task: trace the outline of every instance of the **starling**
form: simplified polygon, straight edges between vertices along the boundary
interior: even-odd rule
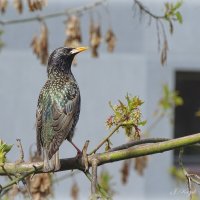
[[[36,114],[36,123],[37,145],[37,149],[39,154],[41,155],[41,151],[43,152],[44,162],[44,171],[55,171],[60,169],[59,152],[59,147],[66,138],[77,150],[80,154],[80,150],[76,147],[72,141],[73,136],[75,127],[79,118],[80,108],[80,101],[81,101],[79,88],[77,83],[71,71],[71,66],[74,56],[78,53],[86,50],[86,47],[70,48],[65,47],[61,47],[53,51],[48,60],[48,64],[47,69],[48,79],[42,89],[39,96],[37,109]]]

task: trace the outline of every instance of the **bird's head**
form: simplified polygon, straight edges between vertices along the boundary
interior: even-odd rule
[[[88,49],[87,47],[67,48],[69,47],[61,47],[54,50],[49,57],[48,62],[47,70],[48,76],[52,74],[57,74],[60,72],[67,73],[70,71],[72,62],[76,54],[77,54]]]

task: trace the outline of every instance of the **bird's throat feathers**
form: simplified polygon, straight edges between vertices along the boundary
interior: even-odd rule
[[[71,68],[71,64],[73,59],[69,61],[64,60],[57,62],[48,63],[47,72],[48,74],[48,78],[64,77],[68,77],[72,75]]]

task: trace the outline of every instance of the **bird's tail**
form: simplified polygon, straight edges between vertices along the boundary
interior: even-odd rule
[[[53,155],[51,159],[48,158],[48,151],[46,150],[44,150],[44,160],[43,164],[44,163],[43,167],[43,171],[46,172],[52,171],[56,171],[60,169],[60,164],[59,155],[59,151],[58,151]]]

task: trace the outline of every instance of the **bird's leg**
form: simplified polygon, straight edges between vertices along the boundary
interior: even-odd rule
[[[82,156],[83,158],[84,163],[85,167],[85,171],[88,171],[89,167],[87,153],[87,149],[89,144],[89,140],[86,141],[82,151],[70,140],[69,141],[74,147],[77,151],[77,153],[76,157],[78,158]]]
[[[77,151],[77,156],[78,156],[82,155],[82,151],[71,141],[69,139],[69,141],[74,147]]]

